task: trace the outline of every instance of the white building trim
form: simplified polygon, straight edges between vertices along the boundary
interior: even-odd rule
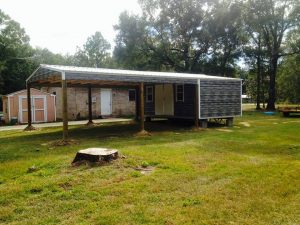
[[[201,116],[201,101],[200,86],[200,80],[199,78],[197,83],[198,87],[198,103],[199,101],[198,106],[198,111],[199,109],[198,113],[198,117],[200,120]]]
[[[8,122],[10,122],[11,118],[10,105],[10,96],[8,96],[7,99],[8,115]]]

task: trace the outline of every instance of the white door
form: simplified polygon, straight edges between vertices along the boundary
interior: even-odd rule
[[[112,113],[112,93],[111,89],[101,89],[101,115],[111,115]]]

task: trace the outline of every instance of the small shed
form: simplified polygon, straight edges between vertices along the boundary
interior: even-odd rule
[[[33,123],[52,122],[56,121],[55,95],[44,92],[37,89],[31,88],[31,115]],[[28,112],[27,101],[27,90],[26,89],[19,91],[6,95],[2,97],[3,103],[3,115],[5,123],[9,123],[14,120],[14,121],[22,124],[24,123],[28,123],[28,117],[27,110]]]

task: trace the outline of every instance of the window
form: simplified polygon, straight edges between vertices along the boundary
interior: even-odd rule
[[[134,89],[129,89],[129,101],[135,101],[136,99],[136,90]]]
[[[57,98],[55,96],[55,103],[56,105]],[[56,92],[51,93],[56,96]]]
[[[146,89],[146,102],[153,102],[153,86],[147,86]]]
[[[184,85],[183,85],[179,84],[181,85],[176,85],[176,102],[184,102]]]

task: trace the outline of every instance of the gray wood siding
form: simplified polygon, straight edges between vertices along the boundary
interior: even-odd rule
[[[200,80],[200,118],[217,117],[230,117],[237,116],[241,115],[241,81],[212,80],[208,81],[206,80]]]
[[[191,84],[185,84],[184,87],[184,101],[182,102],[176,102],[176,85],[173,86],[174,94],[174,116],[177,117],[193,118],[194,117],[195,101],[194,103],[195,93],[195,85]]]
[[[228,117],[232,117],[241,115],[241,82],[232,80],[231,81],[223,80],[200,80],[200,104],[201,118],[211,118]],[[175,83],[173,87],[174,95],[174,117],[185,118],[193,118],[194,116],[195,104],[194,100],[195,96],[195,84],[184,84],[184,102],[176,102],[176,87]],[[145,115],[151,116],[155,116],[155,85],[151,84],[152,85],[145,85]],[[146,102],[146,86],[153,86],[153,102]]]

